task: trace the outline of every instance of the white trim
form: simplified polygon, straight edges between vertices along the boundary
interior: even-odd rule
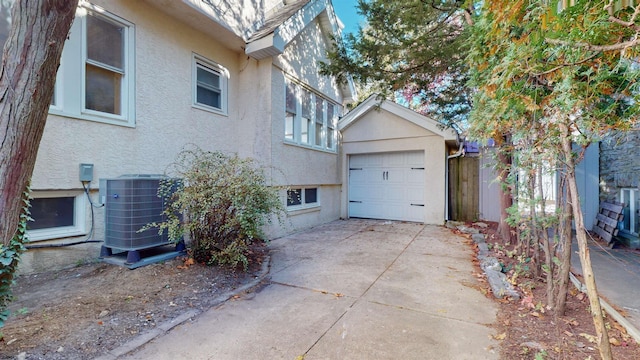
[[[315,208],[319,208],[321,206],[320,201],[320,186],[293,186],[286,190],[285,199],[285,205],[287,212],[291,212],[295,211]],[[287,205],[288,198],[289,194],[288,193],[293,190],[300,190],[300,196],[301,204],[297,205],[290,205],[292,206]],[[316,201],[312,203],[306,203],[305,194],[306,189],[316,189]]]
[[[98,6],[82,1],[76,12],[76,17],[71,29],[63,51],[61,63],[56,80],[56,105],[50,107],[49,113],[54,115],[129,127],[135,127],[135,25],[128,21],[106,11]],[[117,70],[122,76],[120,86],[120,114],[114,114],[86,109],[86,65],[87,61],[86,28],[86,18],[89,13],[106,21],[120,26],[124,29],[123,40],[123,68]]]
[[[223,66],[196,53],[192,53],[192,106],[199,109],[212,112],[223,115],[228,115],[228,81],[230,74],[228,70]],[[198,86],[197,79],[197,69],[199,68],[214,73],[220,77],[220,93],[221,99],[220,98],[221,109],[197,102],[197,90]]]
[[[50,228],[34,230],[28,230],[27,234],[29,241],[38,241],[85,235],[87,234],[86,227],[86,206],[85,193],[81,191],[70,191],[34,191],[32,194],[32,199],[43,198],[74,197],[74,225],[70,226]]]
[[[334,120],[339,118],[342,111],[342,106],[333,100],[308,86],[285,75],[284,106],[283,120],[284,130],[282,135],[284,143],[310,149],[337,154],[338,147],[337,124],[335,124],[334,130],[335,130],[331,148],[327,146],[328,142],[327,137],[329,120],[327,116],[327,104],[332,103],[334,112],[333,117]],[[296,110],[293,127],[294,132],[292,139],[286,137],[286,122],[287,108],[286,99],[288,91],[287,89],[290,84],[294,86],[294,93]],[[302,125],[302,95],[305,91],[309,93],[310,111],[310,128],[308,131],[308,142],[303,142],[301,133]],[[321,145],[316,145],[316,124],[320,120],[322,123]],[[322,119],[317,120],[316,103],[318,98],[322,100]]]

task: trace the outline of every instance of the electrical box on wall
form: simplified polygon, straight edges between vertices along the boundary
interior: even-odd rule
[[[93,181],[93,164],[80,163],[79,168],[79,180],[82,182],[89,182]]]

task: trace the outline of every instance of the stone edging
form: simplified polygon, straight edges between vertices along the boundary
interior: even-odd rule
[[[493,294],[495,298],[501,299],[506,297],[512,300],[520,300],[520,294],[507,279],[506,275],[502,271],[502,266],[496,258],[489,256],[489,249],[485,240],[485,236],[476,229],[461,225],[454,227],[463,233],[470,234],[472,239],[478,245],[478,252],[477,257],[480,263],[480,266],[484,272]]]

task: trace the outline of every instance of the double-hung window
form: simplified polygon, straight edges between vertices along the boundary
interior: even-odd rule
[[[201,56],[193,54],[193,105],[198,108],[224,114],[227,114],[227,85],[228,71],[218,64]]]
[[[321,95],[293,82],[287,82],[285,90],[285,108],[284,131],[284,138],[286,142],[297,144],[312,148],[326,150],[336,152],[337,135],[336,128],[337,120],[341,107]]]
[[[301,104],[301,133],[300,140],[302,144],[311,144],[312,118],[312,112],[311,93],[304,89],[302,89]]]
[[[313,145],[326,148],[324,129],[324,113],[325,115],[324,108],[324,101],[320,96],[316,96],[315,101],[316,105],[315,122],[315,141]]]
[[[135,123],[135,67],[134,63],[135,31],[133,24],[94,5],[83,3],[78,9],[62,54],[61,64],[57,74],[55,91],[49,113],[63,116],[133,127]]]
[[[91,111],[122,116],[122,108],[123,80],[125,73],[125,62],[124,55],[126,27],[119,23],[111,21],[107,18],[87,13],[85,24],[86,28],[85,88],[85,109]]]
[[[297,117],[297,104],[298,102],[296,98],[297,89],[295,84],[289,83],[286,87],[286,99],[285,132],[285,139],[290,141],[294,141],[296,128],[295,125],[295,120]]]
[[[338,120],[335,106],[331,103],[327,103],[327,148],[332,150],[336,150],[337,137],[337,133],[336,129],[337,125],[337,120]]]

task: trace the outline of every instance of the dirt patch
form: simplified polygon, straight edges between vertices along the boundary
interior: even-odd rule
[[[478,277],[485,286],[485,291],[489,296],[500,304],[495,338],[501,342],[501,359],[511,360],[516,359],[565,359],[569,360],[600,359],[595,339],[595,329],[589,310],[589,302],[587,297],[572,286],[567,302],[567,310],[565,316],[554,316],[547,311],[545,304],[546,295],[545,284],[542,280],[524,277],[518,279],[518,283],[527,283],[526,288],[532,290],[517,301],[495,300],[478,265]],[[617,360],[640,359],[640,346],[627,334],[625,329],[612,319],[607,317],[606,321],[611,339],[613,356]],[[515,266],[515,259],[507,255],[514,248],[499,240],[495,233],[497,223],[487,223],[487,228],[476,227],[486,236],[486,241],[490,246],[490,256],[495,257],[507,268]]]
[[[226,268],[208,267],[180,258],[139,268],[134,270],[98,262],[60,271],[19,277],[13,291],[16,300],[11,304],[12,315],[2,330],[4,337],[0,345],[0,359],[14,359],[19,353],[26,353],[26,359],[85,359],[99,356],[131,340],[135,337],[192,309],[202,311],[214,305],[221,295],[228,293],[241,286],[255,280],[268,251],[265,246],[253,246],[251,256],[251,265],[247,273]]]

